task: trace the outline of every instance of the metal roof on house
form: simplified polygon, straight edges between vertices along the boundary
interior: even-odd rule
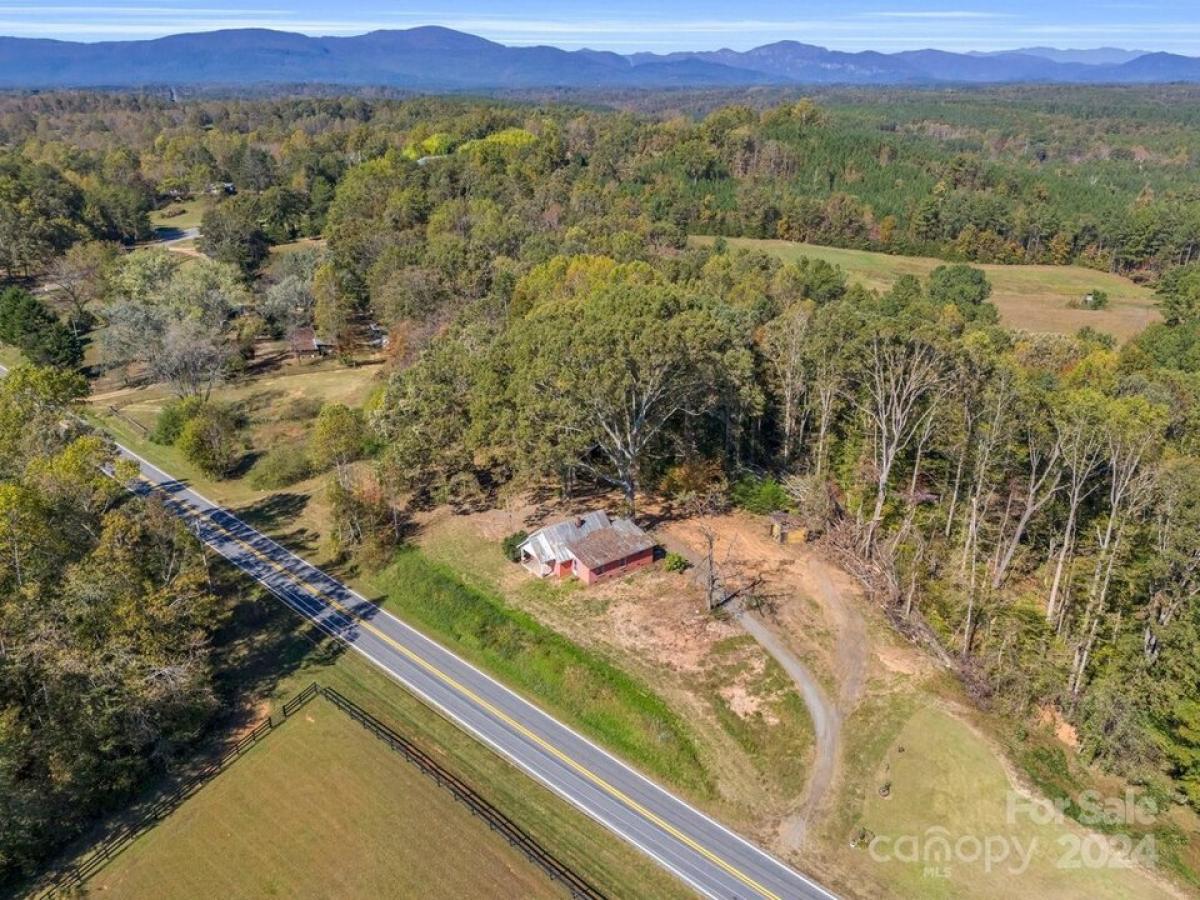
[[[598,529],[569,544],[568,549],[577,560],[588,569],[595,570],[607,564],[619,561],[653,548],[656,543],[630,519],[619,519],[612,522],[608,528]]]
[[[331,346],[326,342],[321,340],[316,334],[313,328],[309,327],[299,327],[294,330],[291,335],[290,340],[293,347],[306,350],[315,351],[321,348]]]
[[[611,520],[604,511],[594,511],[587,514],[547,525],[529,536],[520,548],[545,565],[575,559],[588,568],[594,569],[644,551],[654,546],[654,541],[631,520],[626,518]]]
[[[608,528],[611,522],[604,511],[594,511],[586,514],[546,525],[528,537],[519,549],[527,551],[541,562],[548,564],[573,558],[567,548],[569,544],[579,540],[597,529]]]

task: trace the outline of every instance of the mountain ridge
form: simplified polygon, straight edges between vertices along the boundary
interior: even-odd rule
[[[352,36],[317,37],[273,29],[251,28],[177,34],[154,39],[84,43],[38,38],[0,37],[0,88],[31,89],[77,87],[124,88],[163,85],[338,84],[452,91],[497,88],[644,88],[827,84],[902,85],[1030,83],[1137,84],[1180,81],[1200,82],[1200,58],[1105,48],[1089,51],[1040,48],[988,53],[958,53],[930,48],[895,53],[838,51],[795,40],[782,40],[743,51],[728,49],[628,54],[589,49],[571,51],[551,46],[507,46],[475,35],[434,25],[408,29],[383,30]]]

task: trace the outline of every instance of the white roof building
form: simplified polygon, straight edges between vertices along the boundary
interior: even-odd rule
[[[580,516],[547,525],[529,536],[519,547],[521,562],[532,573],[539,576],[574,574],[590,583],[605,572],[628,568],[630,558],[651,559],[654,541],[631,520],[626,518],[612,519],[603,511],[593,511]]]

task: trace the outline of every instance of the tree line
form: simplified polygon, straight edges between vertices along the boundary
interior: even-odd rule
[[[577,227],[589,232],[597,218],[619,231],[642,219],[632,233],[676,241],[681,231],[808,241],[985,262],[1080,263],[1108,270],[1156,272],[1196,260],[1200,228],[1194,205],[1194,162],[1200,155],[1193,131],[1144,116],[1132,102],[1099,114],[1087,92],[1057,92],[1053,104],[1033,90],[961,94],[932,104],[920,94],[893,92],[886,100],[830,91],[821,105],[805,99],[759,109],[742,99],[690,117],[559,104],[423,99],[327,98],[196,100],[177,104],[154,96],[65,93],[0,99],[0,272],[28,276],[71,243],[88,238],[131,242],[150,236],[146,213],[166,200],[236,191],[214,210],[204,229],[211,253],[250,272],[262,261],[266,245],[323,233],[334,193],[349,194],[342,179],[365,164],[424,164],[424,178],[407,177],[422,199],[393,197],[397,226],[429,217],[448,200],[490,199],[526,229]],[[1194,97],[1171,98],[1186,111]]]
[[[202,551],[183,525],[160,504],[132,499],[119,479],[133,476],[128,465],[117,461],[112,444],[77,425],[73,413],[88,387],[81,376],[59,369],[22,366],[0,379],[0,886],[13,887],[100,814],[127,802],[148,776],[176,756],[200,734],[215,709],[209,639],[220,618]],[[104,466],[116,471],[117,480],[104,475]]]
[[[1200,394],[1195,312],[1154,327],[1124,348],[1094,331],[1073,337],[1014,333],[999,326],[984,273],[961,264],[940,267],[924,282],[904,276],[886,293],[848,286],[840,272],[816,260],[784,265],[770,256],[717,248],[628,263],[600,255],[557,256],[518,278],[512,290],[464,309],[409,367],[394,373],[370,420],[381,442],[377,477],[395,494],[471,506],[503,485],[554,484],[569,492],[578,479],[615,486],[631,508],[648,492],[680,504],[740,502],[796,511],[823,533],[901,626],[929,633],[982,699],[1018,715],[1052,703],[1076,724],[1087,755],[1127,774],[1171,779],[1200,802],[1196,733],[1199,674],[1194,652],[1200,625],[1200,457],[1196,441]]]

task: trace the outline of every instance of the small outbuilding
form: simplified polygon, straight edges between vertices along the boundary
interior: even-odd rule
[[[580,516],[549,524],[530,535],[519,547],[521,563],[532,573],[541,577],[574,575],[586,584],[592,584],[601,579],[635,570],[651,563],[654,558],[655,541],[628,518],[611,519],[604,511],[593,511]]]
[[[333,349],[331,345],[319,339],[311,327],[302,327],[294,329],[290,337],[291,351],[297,360],[309,357],[322,357],[328,355]]]
[[[797,517],[785,512],[777,511],[769,515],[771,537],[780,544],[795,543],[805,543],[810,537],[809,531],[801,520]]]

